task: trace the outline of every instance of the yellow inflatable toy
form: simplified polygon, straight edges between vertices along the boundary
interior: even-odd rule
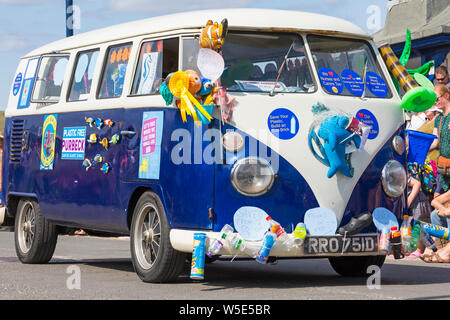
[[[216,22],[209,20],[206,25],[202,30],[199,40],[200,47],[214,50],[219,51],[224,42],[224,39],[227,33],[228,27],[228,23],[227,19],[223,19],[220,25]]]

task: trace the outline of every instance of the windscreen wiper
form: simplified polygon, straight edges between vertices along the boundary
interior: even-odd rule
[[[285,56],[282,64],[279,69],[277,77],[274,84],[273,88],[269,94],[269,96],[274,96],[274,92],[276,87],[278,83],[279,78],[283,69],[285,65],[290,52],[294,46],[297,40],[297,39],[298,38],[294,39]]]

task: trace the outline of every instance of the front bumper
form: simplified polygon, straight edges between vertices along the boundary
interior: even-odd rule
[[[378,251],[378,241],[372,245],[377,247],[372,251],[350,252],[344,252],[340,250],[320,250],[321,243],[316,243],[319,250],[315,254],[313,249],[305,250],[305,245],[312,245],[312,242],[306,237],[304,245],[298,247],[292,246],[288,246],[280,242],[275,242],[275,243],[270,252],[270,256],[283,257],[314,258],[348,256],[369,256],[384,255],[387,253]],[[170,239],[172,247],[176,250],[188,253],[192,253],[193,249],[194,233],[205,233],[207,237],[206,247],[219,236],[219,232],[211,232],[203,230],[194,230],[172,229],[170,233]],[[226,241],[219,254],[226,256],[249,256],[245,252],[233,250]],[[251,249],[250,251],[258,252],[258,251],[263,241],[245,241],[246,247]],[[341,238],[345,241],[352,243],[351,239],[363,236],[373,236],[378,240],[378,234],[374,233],[369,234],[363,234],[352,236],[347,236],[345,240],[341,235],[334,235],[333,238]],[[292,238],[292,233],[288,235]]]

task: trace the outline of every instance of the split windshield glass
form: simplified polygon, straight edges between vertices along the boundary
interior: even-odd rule
[[[366,41],[361,40],[312,35],[308,35],[307,39],[319,79],[323,89],[328,93],[335,95],[354,96],[376,98],[390,98],[391,94],[385,78],[381,70],[376,61],[376,56]],[[365,86],[363,81],[364,75],[366,80]]]
[[[315,91],[315,85],[312,79],[310,68],[306,59],[304,44],[302,39],[298,34],[282,33],[230,32],[227,35],[223,48],[223,57],[225,61],[225,70],[221,78],[222,85],[229,91],[262,92],[270,93],[276,84],[274,92],[311,92]],[[277,83],[276,82],[279,71],[288,52],[289,52],[287,59]]]

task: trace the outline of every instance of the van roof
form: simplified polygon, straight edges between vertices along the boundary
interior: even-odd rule
[[[295,11],[247,8],[235,8],[237,9],[207,10],[186,12],[144,19],[112,26],[79,34],[50,43],[28,53],[25,57],[35,56],[56,51],[61,51],[101,43],[147,34],[182,29],[199,29],[205,25],[208,20],[221,22],[224,18],[228,18],[229,29],[245,29],[279,31],[291,31],[295,30],[347,35],[369,39],[372,38],[360,28],[354,24],[342,19],[319,14]]]

